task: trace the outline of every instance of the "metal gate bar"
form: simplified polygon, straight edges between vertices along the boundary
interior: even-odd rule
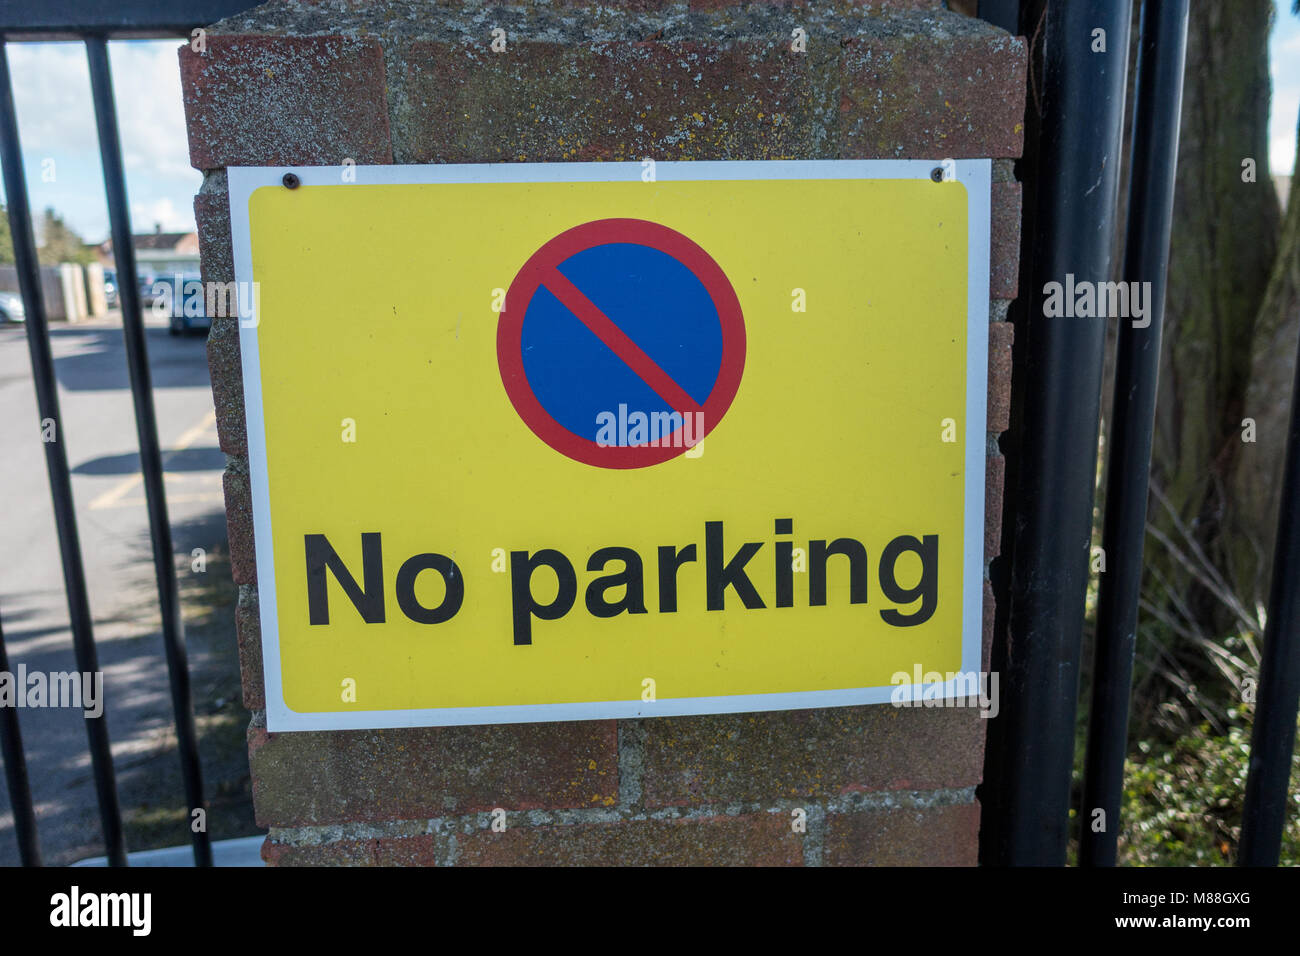
[[[55,440],[43,442],[58,536],[76,663],[82,674],[99,672],[65,446],[39,271],[15,111],[6,39],[0,39],[0,149],[16,267],[25,307],[25,325],[42,428],[51,422]],[[106,852],[111,865],[126,866],[126,852],[105,712],[97,718],[84,717]]]
[[[128,363],[160,605],[163,637],[181,765],[196,866],[211,866],[212,860],[207,825],[187,657],[153,398],[134,254],[115,105],[106,42],[101,36],[85,40],[110,218],[113,248],[118,277],[131,277],[118,283],[126,354]]]
[[[1188,19],[1188,0],[1145,0],[1142,7],[1133,120],[1123,282],[1150,282],[1149,325],[1140,329],[1124,318],[1119,318],[1114,388],[1106,466],[1107,478],[1102,543],[1107,567],[1099,582],[1091,706],[1079,836],[1081,865],[1114,866],[1116,862],[1138,612],[1143,566],[1143,551],[1175,183]],[[1094,829],[1094,814],[1101,809],[1100,829]]]
[[[1300,697],[1300,356],[1298,352],[1285,466],[1257,700],[1255,710],[1238,861],[1243,866],[1277,866],[1285,819],[1290,802],[1289,781]]]
[[[82,39],[86,44],[123,312],[123,326],[150,527],[172,701],[196,865],[211,866],[212,858],[206,822],[196,831],[193,811],[205,809],[182,621],[144,333],[116,115],[106,41],[115,37],[147,38],[188,37],[194,29],[256,6],[259,0],[116,0],[111,4],[87,4],[82,0],[7,0],[0,8],[0,141],[9,215],[41,419],[61,428],[52,359],[5,44],[12,40]],[[45,444],[77,665],[89,673],[98,669],[66,455],[61,440]],[[15,714],[0,712],[0,739],[23,863],[38,866],[40,861],[26,768]],[[126,851],[105,718],[86,722],[107,858],[111,865],[126,865]],[[8,667],[0,634],[0,670]]]
[[[25,866],[39,866],[41,861],[33,806],[16,707],[0,707],[0,757],[5,763],[7,788],[13,812],[21,862]],[[2,627],[0,627],[0,672],[10,672],[4,641]]]
[[[1019,865],[1063,865],[1066,859],[1082,634],[1088,575],[1106,322],[1099,318],[1046,318],[1042,304],[1047,282],[1066,282],[1068,273],[1092,282],[1109,280],[1132,4],[1115,0],[1036,1],[1022,6],[1021,27],[1041,34],[1042,70],[1027,110],[1024,170],[1025,208],[1020,295],[1013,317],[1016,323],[1011,430],[1004,438],[1007,460],[1002,563],[994,582],[1000,639],[993,667],[1002,671],[1003,707],[989,727],[981,852],[983,862]],[[1104,30],[1109,55],[1092,53],[1090,40],[1098,28]]]

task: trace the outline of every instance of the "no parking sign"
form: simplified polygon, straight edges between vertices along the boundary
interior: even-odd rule
[[[581,224],[548,241],[527,261],[510,287],[498,329],[498,356],[505,388],[520,416],[543,441],[574,460],[601,467],[626,468],[658,464],[696,446],[721,419],[735,396],[744,366],[745,332],[741,307],[725,273],[704,250],[684,236],[658,223],[632,219],[607,219]],[[617,408],[629,408],[644,418],[644,434],[611,431]]]
[[[648,182],[641,163],[388,167],[295,169],[295,189],[281,184],[286,168],[229,170],[237,279],[260,284],[256,313],[241,324],[241,338],[269,727],[273,731],[666,715],[873,703],[919,694],[922,682],[948,694],[980,666],[990,163],[984,160],[950,163],[953,175],[932,182],[932,161],[661,163]]]

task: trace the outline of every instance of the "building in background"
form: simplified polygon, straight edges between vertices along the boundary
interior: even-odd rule
[[[160,224],[155,224],[154,233],[134,234],[133,239],[138,269],[142,278],[180,273],[197,275],[199,271],[199,248],[197,232],[163,232]],[[100,263],[107,268],[114,268],[112,239],[108,239],[97,246],[97,255]]]

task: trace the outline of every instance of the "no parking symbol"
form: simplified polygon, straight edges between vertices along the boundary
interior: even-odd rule
[[[498,361],[505,390],[522,420],[547,445],[576,461],[604,468],[637,468],[661,463],[684,453],[719,424],[734,399],[742,377],[746,345],[743,316],[737,296],[721,267],[696,242],[665,226],[641,219],[602,219],[571,228],[542,245],[522,267],[508,291],[497,334]]]

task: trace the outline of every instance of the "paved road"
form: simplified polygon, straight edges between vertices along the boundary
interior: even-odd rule
[[[157,601],[133,413],[120,324],[112,320],[53,326],[51,337],[63,421],[61,434],[73,472],[73,489],[107,703],[108,726],[116,765],[126,791],[133,772],[166,750],[173,736],[167,676],[159,632]],[[0,616],[11,669],[76,671],[25,332],[21,326],[0,325]],[[167,493],[183,593],[193,594],[190,555],[195,547],[218,556],[226,550],[220,475],[225,462],[217,443],[203,337],[170,337],[163,325],[147,330],[161,445],[164,449]],[[62,862],[103,852],[81,711],[23,708],[19,713],[36,802],[41,843],[47,862]],[[18,862],[8,795],[0,787],[0,865]],[[191,637],[200,714],[211,704],[202,675],[207,649]],[[228,607],[219,630],[233,643]],[[179,829],[170,843],[184,843],[188,835]],[[170,795],[153,794],[161,804]]]

